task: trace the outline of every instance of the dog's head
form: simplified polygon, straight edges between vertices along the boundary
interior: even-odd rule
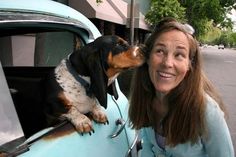
[[[112,95],[117,99],[118,97],[115,87],[115,83],[114,81],[121,72],[127,69],[138,67],[144,63],[144,56],[141,50],[138,46],[130,46],[127,41],[117,36],[110,35],[112,36],[102,36],[98,38],[94,41],[85,46],[79,51],[79,55],[82,59],[91,78],[91,89],[94,94],[98,100],[100,104],[106,108],[107,106],[107,92]]]

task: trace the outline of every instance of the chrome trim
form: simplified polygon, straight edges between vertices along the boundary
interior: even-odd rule
[[[113,134],[109,135],[110,138],[114,138],[118,136],[122,131],[125,127],[126,121],[124,119],[120,118],[116,120],[116,125],[118,128],[117,129]]]
[[[138,136],[139,138],[138,133],[136,133],[135,137],[133,142],[126,153],[125,157],[129,157],[130,155],[130,154],[135,146],[138,140]],[[137,154],[136,153],[136,155],[137,155]]]

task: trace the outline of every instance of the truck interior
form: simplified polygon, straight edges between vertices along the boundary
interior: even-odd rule
[[[11,96],[20,121],[25,137],[27,138],[39,131],[47,127],[46,119],[43,111],[44,99],[44,89],[46,88],[44,85],[44,80],[50,71],[52,71],[56,65],[60,62],[61,59],[65,57],[81,45],[85,43],[79,38],[75,38],[74,33],[59,31],[55,32],[55,30],[52,32],[48,30],[47,32],[33,32],[25,34],[19,34],[18,30],[16,34],[7,36],[0,37],[0,58],[1,62],[8,86],[10,90]]]

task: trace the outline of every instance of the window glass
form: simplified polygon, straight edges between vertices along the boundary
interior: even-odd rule
[[[0,130],[0,146],[12,140],[14,140],[23,136],[24,136],[21,126],[14,107],[13,102],[10,96],[10,92],[8,89],[5,77],[4,76],[2,68],[0,63],[0,105],[0,117],[1,121]],[[1,146],[0,148],[0,153],[1,151]]]
[[[0,37],[0,59],[3,66],[55,66],[64,58],[69,54],[73,52],[74,50],[79,48],[84,45],[82,38],[70,32],[64,32],[44,32],[29,34],[16,35]]]

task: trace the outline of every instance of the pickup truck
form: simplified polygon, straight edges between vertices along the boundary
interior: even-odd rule
[[[137,156],[137,151],[138,137],[136,131],[131,129],[128,124],[128,100],[121,91],[117,82],[117,88],[119,97],[116,101],[111,95],[108,95],[108,107],[106,111],[109,121],[109,125],[102,125],[94,123],[94,128],[95,132],[91,135],[87,134],[82,135],[76,132],[73,126],[67,121],[51,126],[47,125],[45,116],[43,111],[45,88],[43,82],[48,73],[64,58],[74,50],[83,46],[102,35],[90,20],[77,11],[63,4],[48,0],[32,1],[34,0],[0,0],[0,101],[0,157],[11,157],[15,156],[26,157],[89,157],[93,156],[114,157]]]

